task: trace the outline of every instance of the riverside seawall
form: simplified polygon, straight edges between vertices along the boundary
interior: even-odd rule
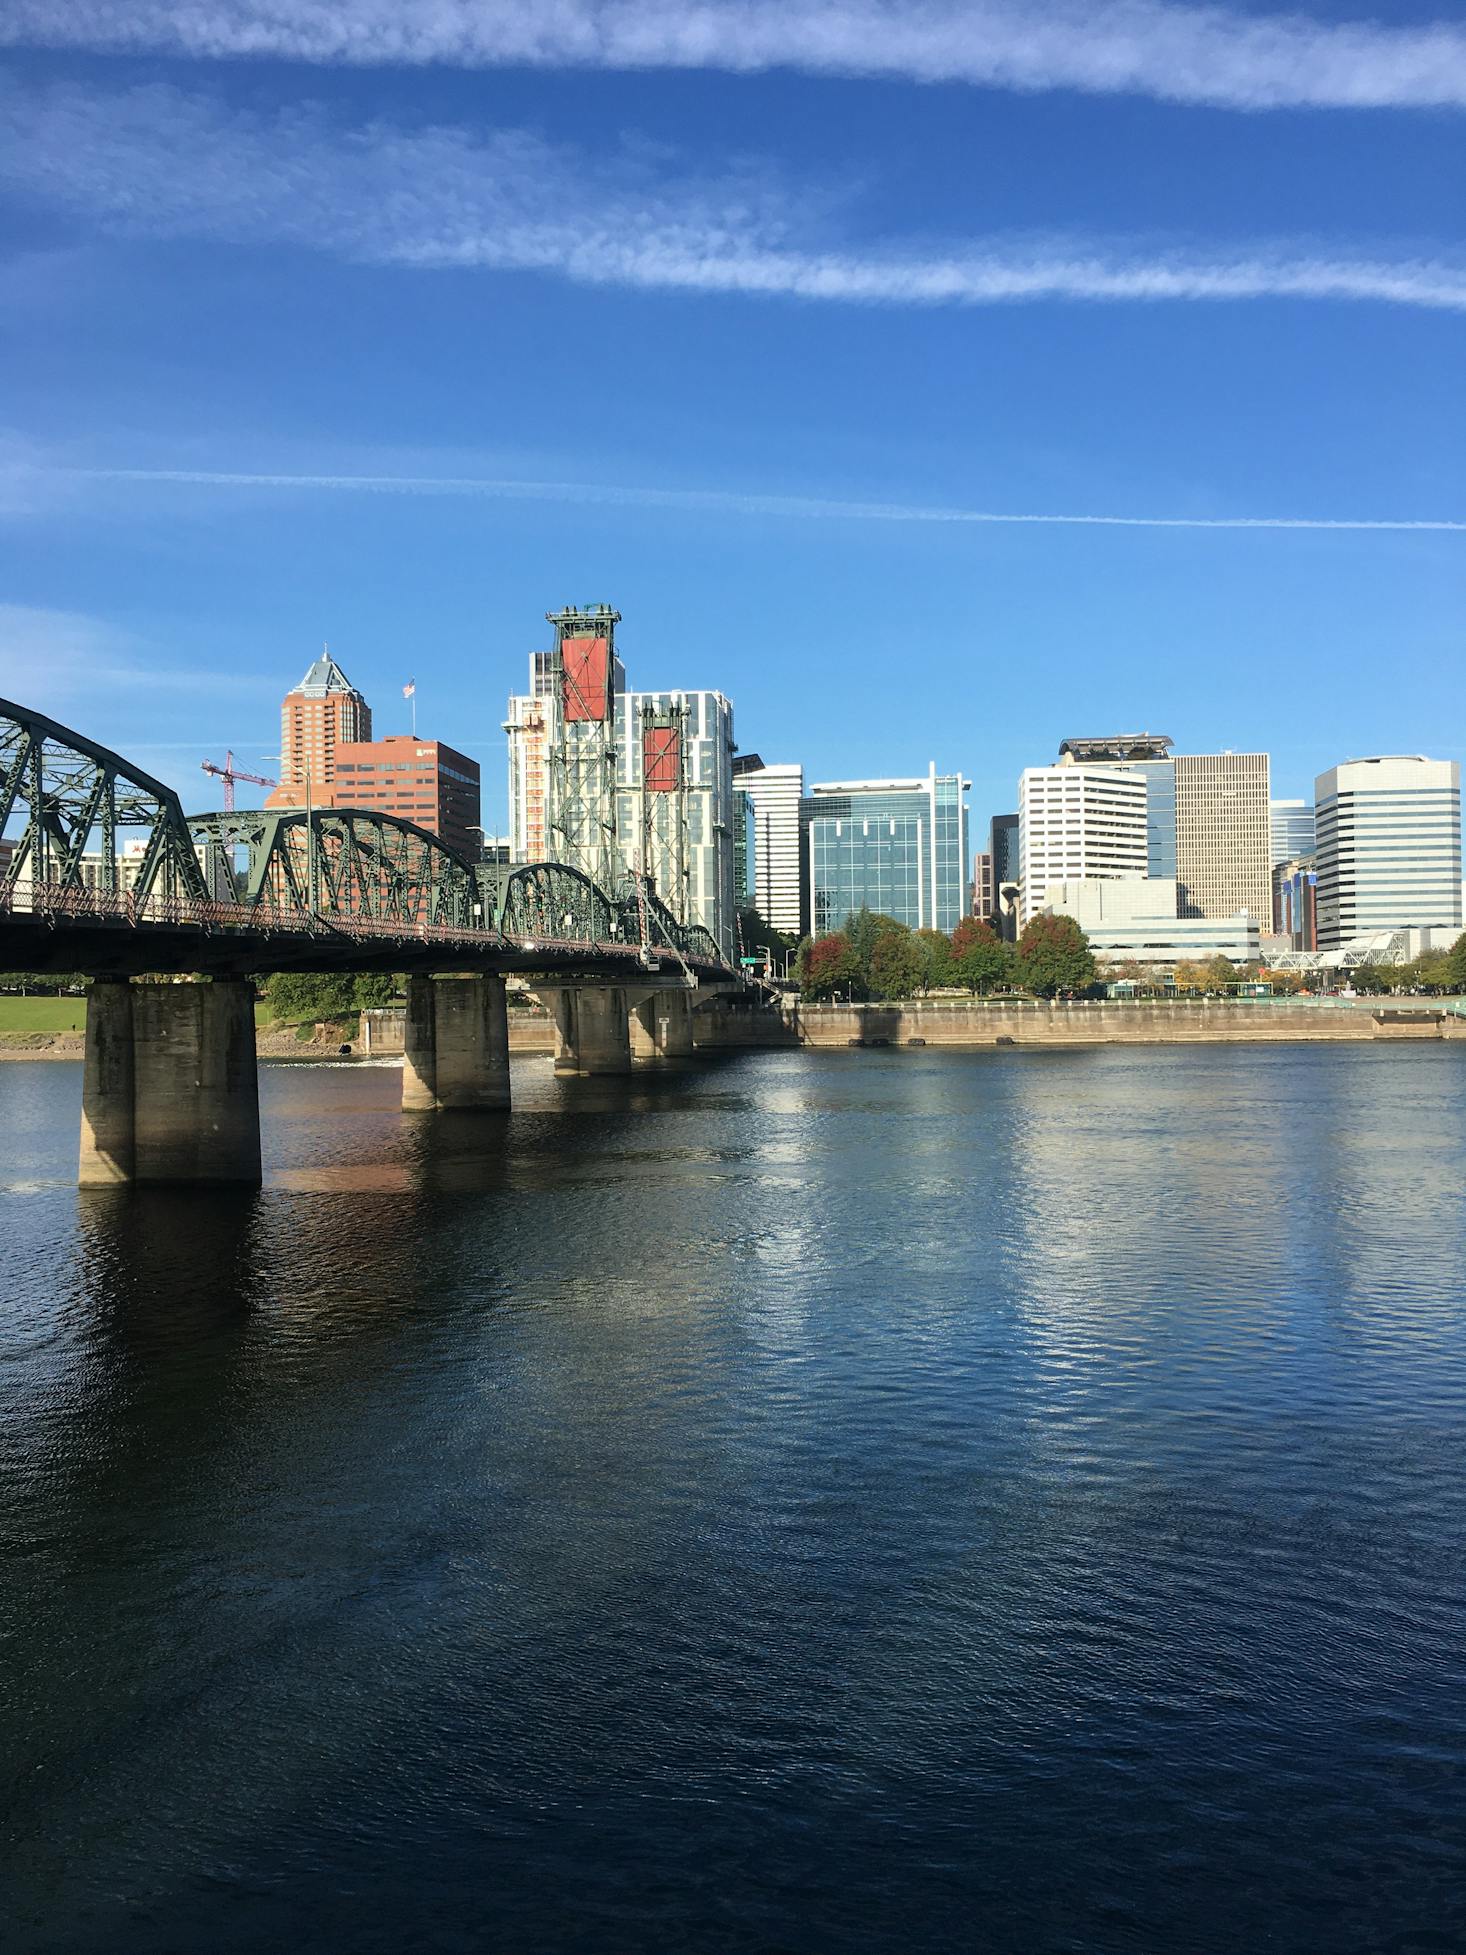
[[[717,1003],[694,1014],[695,1043],[705,1049],[924,1045],[973,1048],[1013,1045],[1066,1045],[1249,1042],[1337,1042],[1466,1039],[1466,1016],[1457,1000],[1275,1002],[1249,1000],[1043,1003],[1039,1002],[927,999],[898,1003],[805,1006],[790,1002],[777,1012]]]

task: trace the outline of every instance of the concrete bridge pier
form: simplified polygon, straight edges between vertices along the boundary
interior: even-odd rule
[[[197,1182],[258,1184],[262,1178],[252,983],[234,978],[205,983],[136,984],[104,979],[95,982],[88,1000],[78,1181],[82,1187],[137,1183]]]
[[[653,1062],[691,1057],[694,1051],[691,994],[685,989],[655,991],[636,1003],[628,1016],[632,1059],[640,1062]]]
[[[536,991],[550,1012],[556,1028],[555,1072],[559,1074],[586,1076],[625,1074],[631,1070],[631,1050],[627,993],[620,985],[568,985],[539,986]]]
[[[501,976],[491,975],[448,979],[408,978],[405,1016],[402,1103],[404,1110],[501,1109],[510,1106],[510,1081],[505,983]]]

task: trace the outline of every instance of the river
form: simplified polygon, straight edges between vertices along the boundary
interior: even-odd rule
[[[359,1066],[263,1068],[264,1190],[79,1193],[73,1186],[80,1081],[74,1064],[0,1064],[0,1944],[7,1952],[686,1951],[692,1955],[835,1955],[835,1951],[1411,1951],[1460,1947],[1466,1926],[1466,1045],[749,1054],[629,1081],[555,1081],[544,1059],[515,1061],[513,1115],[402,1117],[394,1071]]]

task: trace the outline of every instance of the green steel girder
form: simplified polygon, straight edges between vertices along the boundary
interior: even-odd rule
[[[157,894],[203,900],[207,892],[178,798],[172,790],[110,750],[42,714],[0,698],[0,836],[13,846],[0,875],[0,898],[9,898],[20,883],[74,889],[85,887],[83,859],[94,832],[100,830],[100,855],[95,887],[112,896],[122,892],[117,860],[117,830],[142,830],[146,843],[132,891],[140,900]]]
[[[721,964],[723,960],[717,943],[711,932],[701,925],[694,924],[682,927],[684,940],[682,947],[686,955],[699,958],[714,964]]]
[[[505,935],[540,940],[596,943],[617,940],[621,935],[614,906],[598,886],[580,871],[565,864],[547,863],[517,867],[505,880],[499,903],[498,926]]]
[[[398,923],[407,931],[422,925],[470,931],[488,930],[475,866],[431,833],[405,820],[378,811],[331,808],[232,811],[188,817],[188,828],[210,863],[222,866],[238,903],[336,918]]]

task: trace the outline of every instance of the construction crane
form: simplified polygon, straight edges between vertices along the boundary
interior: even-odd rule
[[[278,784],[274,778],[260,776],[235,766],[232,750],[227,750],[225,763],[222,767],[207,759],[201,763],[202,771],[221,779],[224,786],[224,808],[227,813],[235,810],[234,786],[236,781],[243,781],[266,787],[272,787]]]

